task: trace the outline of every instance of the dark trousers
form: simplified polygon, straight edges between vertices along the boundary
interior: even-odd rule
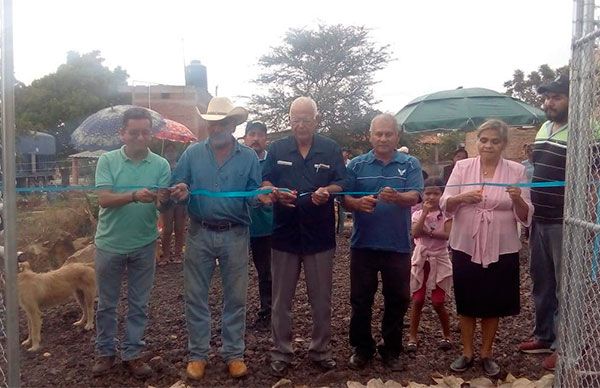
[[[540,341],[552,345],[553,350],[558,346],[556,339],[558,318],[558,297],[560,288],[561,272],[563,264],[562,249],[563,224],[545,224],[534,221],[531,228],[530,241],[530,269],[533,286],[532,292],[535,306],[535,324],[534,337]]]
[[[270,316],[271,312],[272,297],[271,264],[271,236],[253,237],[250,240],[251,255],[258,275],[260,304],[259,316]]]
[[[378,286],[378,272],[381,272],[382,284],[382,291],[384,298],[384,313],[381,328],[381,333],[384,343],[380,351],[385,356],[398,356],[402,349],[403,320],[410,304],[410,273],[411,267],[410,254],[366,249],[351,249],[351,305],[352,309],[350,325],[350,345],[355,348],[356,352],[370,357],[374,354],[376,347],[371,331],[372,310],[374,299]]]

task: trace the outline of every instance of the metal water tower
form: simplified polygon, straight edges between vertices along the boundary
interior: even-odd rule
[[[185,78],[186,86],[194,86],[195,88],[200,89],[207,91],[207,70],[205,66],[201,64],[200,60],[192,60],[189,65],[186,66],[185,71]]]

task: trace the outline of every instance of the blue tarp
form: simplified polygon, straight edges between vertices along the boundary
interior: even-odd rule
[[[55,137],[49,134],[40,132],[32,132],[27,135],[18,135],[16,138],[16,151],[18,155],[30,154],[47,155],[56,155],[56,142]]]

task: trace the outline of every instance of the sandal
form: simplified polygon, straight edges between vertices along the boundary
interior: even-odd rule
[[[473,359],[463,355],[462,355],[456,359],[450,366],[450,369],[456,372],[460,373],[465,371],[470,368],[473,364]]]
[[[492,359],[488,357],[486,358],[482,358],[481,360],[484,371],[485,374],[489,377],[493,377],[499,374],[500,372],[500,368],[498,364]]]
[[[417,352],[418,346],[419,345],[415,342],[408,342],[406,346],[406,352],[409,353],[413,353]]]
[[[450,340],[447,338],[442,338],[444,339],[440,340],[438,347],[441,350],[446,351],[451,349],[452,348],[452,344]]]

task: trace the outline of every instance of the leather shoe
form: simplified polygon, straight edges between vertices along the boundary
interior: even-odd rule
[[[207,362],[206,360],[194,360],[187,363],[186,373],[187,377],[193,380],[199,380],[203,378],[205,373]]]
[[[102,356],[96,358],[95,362],[92,369],[92,376],[99,376],[104,374],[110,370],[114,364],[115,360],[115,356]]]
[[[364,368],[368,363],[371,359],[371,357],[368,357],[360,353],[354,353],[350,358],[348,364],[349,368],[355,370],[359,370]]]
[[[150,376],[153,372],[152,368],[145,362],[140,358],[139,358],[122,362],[124,365],[134,377],[142,379]]]
[[[251,327],[256,330],[259,331],[266,331],[270,329],[271,325],[271,315],[269,314],[259,314],[257,318],[254,322]]]
[[[234,360],[230,360],[227,364],[229,373],[231,377],[235,378],[239,378],[245,376],[248,372],[247,366],[245,364],[243,360],[239,359],[232,359]]]
[[[277,377],[282,377],[286,375],[289,368],[289,364],[287,362],[280,360],[275,360],[271,362],[270,367],[272,374]]]
[[[333,370],[337,365],[336,361],[332,358],[328,358],[326,359],[318,360],[314,360],[313,363],[319,367],[321,369],[326,371]]]

